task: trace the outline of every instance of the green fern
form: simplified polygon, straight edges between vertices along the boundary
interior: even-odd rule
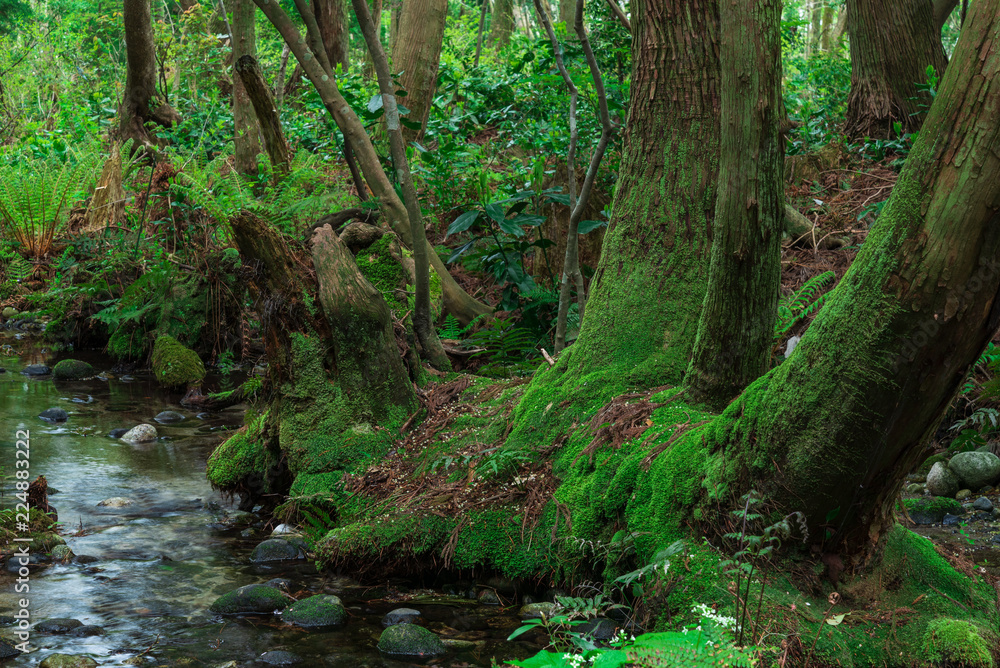
[[[819,310],[824,302],[828,293],[819,294],[836,279],[833,271],[827,271],[809,279],[799,290],[788,296],[779,300],[778,309],[778,317],[775,325],[774,336],[778,338],[785,334],[797,323]]]
[[[482,350],[473,354],[472,357],[485,357],[490,361],[479,370],[480,375],[502,378],[508,378],[530,374],[534,370],[540,356],[535,335],[528,329],[517,326],[513,318],[494,317],[487,325],[469,337],[469,341]]]
[[[442,327],[438,329],[439,338],[444,339],[456,340],[461,338],[471,331],[479,322],[486,318],[486,313],[475,317],[467,326],[462,327],[460,322],[451,314],[447,314]]]

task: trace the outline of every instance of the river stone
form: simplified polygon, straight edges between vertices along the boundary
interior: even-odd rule
[[[288,605],[288,599],[276,588],[258,584],[252,584],[241,587],[218,598],[210,607],[211,612],[219,614],[250,614],[254,613],[267,614],[283,609]]]
[[[596,640],[606,641],[613,638],[618,626],[615,622],[609,619],[599,617],[574,627],[574,631],[590,636]]]
[[[479,645],[477,642],[457,639],[442,639],[442,642],[447,649],[461,652],[462,651],[471,651],[476,649]]]
[[[270,665],[283,666],[293,665],[301,662],[302,658],[290,652],[281,650],[266,651],[261,655],[259,660]]]
[[[501,604],[499,597],[495,591],[491,589],[483,589],[477,594],[477,599],[480,604],[487,605],[493,605],[497,606]]]
[[[196,353],[183,345],[171,336],[165,335],[158,337],[154,343],[152,355],[152,368],[155,375],[160,384],[166,387],[175,387],[196,385],[204,379],[206,372],[203,363]]]
[[[905,486],[905,492],[909,494],[918,494],[922,493],[924,489],[924,485],[919,483],[912,483]]]
[[[973,504],[974,509],[986,512],[991,512],[994,508],[992,503],[989,499],[984,497],[979,497]]]
[[[15,308],[8,306],[9,307],[4,307],[2,311],[2,315],[5,319],[9,319],[17,316],[19,312]]]
[[[273,529],[270,535],[273,536],[294,535],[298,535],[300,532],[293,526],[288,524],[280,524]]]
[[[951,526],[959,524],[960,520],[958,516],[950,514],[946,514],[942,520],[942,524],[946,526]]]
[[[49,366],[37,364],[33,364],[25,367],[22,371],[22,375],[31,376],[41,376],[48,375],[52,372]]]
[[[0,639],[0,660],[3,660],[17,656],[22,653],[4,640]]]
[[[72,550],[69,546],[62,544],[64,545],[58,545],[52,548],[51,555],[53,560],[59,562],[68,562],[75,556]]]
[[[140,443],[145,443],[155,441],[157,437],[157,431],[152,425],[146,424],[141,424],[129,430],[120,440],[133,444]]]
[[[128,428],[116,428],[108,431],[108,437],[118,440],[131,430]]]
[[[77,637],[85,637],[102,636],[106,634],[106,632],[102,627],[94,625],[85,625],[73,629],[70,635]]]
[[[1000,457],[988,452],[973,452],[960,453],[954,456],[949,463],[949,468],[961,481],[965,487],[972,489],[978,489],[985,486],[995,484],[1000,478]]]
[[[112,497],[101,501],[96,505],[100,507],[119,508],[130,506],[134,504],[134,501],[126,497]]]
[[[406,624],[415,623],[421,617],[421,613],[417,610],[403,607],[395,609],[387,613],[382,620],[382,626],[387,627],[398,624]]]
[[[154,420],[161,424],[168,423],[174,423],[183,421],[186,419],[184,415],[174,411],[163,411],[155,416]]]
[[[265,585],[279,589],[285,591],[291,591],[292,586],[293,584],[291,580],[287,578],[273,578],[265,583]]]
[[[533,619],[542,618],[550,616],[556,604],[550,602],[529,603],[521,607],[520,614],[521,619]]]
[[[380,651],[390,656],[421,657],[429,657],[444,654],[446,650],[440,638],[429,630],[413,624],[398,624],[386,628],[381,635],[377,646]]]
[[[947,497],[953,497],[960,488],[959,478],[949,469],[945,463],[940,461],[934,463],[927,476],[926,488],[932,494],[936,496]]]
[[[35,625],[33,630],[39,633],[56,634],[65,634],[76,628],[83,626],[83,624],[80,620],[65,618],[53,618],[39,622]]]
[[[64,422],[68,419],[69,415],[66,410],[58,407],[53,407],[48,409],[47,409],[38,415],[39,418],[48,422],[55,423]]]
[[[307,628],[332,627],[345,625],[347,621],[347,613],[339,597],[332,595],[320,594],[297,601],[285,609],[282,616],[283,620],[288,623]]]
[[[252,552],[250,559],[251,563],[262,563],[278,561],[284,561],[301,559],[305,558],[304,551],[298,546],[284,539],[268,539],[257,545]]]
[[[69,655],[57,653],[48,656],[45,660],[38,664],[38,668],[93,668],[99,665],[95,660],[89,657],[78,655]]]
[[[958,491],[955,495],[956,500],[960,501],[964,501],[972,496],[972,491],[968,489],[963,489]]]
[[[93,376],[95,373],[94,368],[88,363],[73,359],[66,359],[59,362],[53,367],[52,372],[55,379],[62,380],[77,380]]]

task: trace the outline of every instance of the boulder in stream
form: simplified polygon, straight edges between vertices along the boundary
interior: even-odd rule
[[[958,478],[948,467],[946,463],[938,461],[932,466],[927,476],[926,489],[932,494],[936,496],[947,497],[953,497],[960,490],[960,483]]]
[[[60,380],[77,380],[90,377],[95,375],[95,369],[88,363],[73,359],[66,359],[59,362],[53,367],[52,372],[55,379]]]
[[[419,658],[436,656],[445,653],[446,649],[440,638],[432,632],[422,627],[412,624],[398,624],[386,628],[381,635],[377,647],[383,653],[391,656]]]
[[[305,552],[301,547],[285,539],[274,538],[263,541],[255,547],[249,560],[253,563],[263,563],[281,561],[297,560],[305,558]]]
[[[52,618],[36,623],[33,629],[35,632],[49,634],[66,634],[76,628],[83,626],[83,623],[79,620],[67,618]]]
[[[89,657],[80,655],[71,655],[56,653],[48,656],[42,662],[38,664],[38,668],[93,668],[99,665],[95,660]]]
[[[43,411],[37,416],[41,419],[51,423],[57,423],[64,422],[68,419],[69,415],[66,410],[58,407],[53,407]]]
[[[339,597],[332,595],[320,594],[296,601],[282,613],[282,619],[288,623],[307,628],[325,628],[342,626],[347,623],[347,613]]]
[[[111,508],[120,508],[130,506],[135,503],[132,499],[125,497],[112,497],[98,502],[97,506]]]
[[[259,584],[251,584],[239,588],[221,596],[210,606],[211,612],[219,614],[269,614],[275,611],[284,609],[288,603],[288,599],[282,592],[275,588]]]
[[[183,345],[171,336],[166,335],[158,337],[154,344],[152,355],[152,369],[159,383],[166,387],[177,387],[197,385],[205,378],[206,371],[202,361],[196,353]]]
[[[964,487],[974,490],[996,483],[1000,478],[1000,458],[990,452],[969,451],[957,454],[950,460],[948,467],[958,478]]]
[[[174,423],[183,421],[187,418],[182,414],[175,411],[163,411],[154,416],[154,420],[159,423],[164,424]]]
[[[157,437],[157,431],[152,425],[146,424],[141,424],[129,430],[121,438],[121,440],[132,444],[153,442]]]
[[[22,653],[13,646],[0,638],[0,661],[18,656]]]
[[[399,624],[407,624],[416,623],[422,615],[418,610],[403,607],[395,609],[386,614],[382,620],[382,627],[387,627]]]
[[[35,377],[49,375],[51,372],[51,368],[45,365],[37,364],[32,364],[27,366],[21,371],[22,375]]]

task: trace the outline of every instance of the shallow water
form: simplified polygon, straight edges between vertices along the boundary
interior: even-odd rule
[[[95,562],[51,565],[31,574],[30,610],[33,621],[65,617],[105,628],[106,635],[87,638],[32,633],[32,652],[4,665],[33,666],[52,652],[89,655],[101,665],[221,666],[235,660],[240,668],[270,665],[261,659],[263,653],[282,649],[301,657],[300,666],[370,666],[407,664],[384,659],[375,648],[384,612],[404,605],[422,610],[426,625],[444,637],[477,642],[475,650],[449,653],[433,663],[458,668],[532,654],[538,646],[503,641],[519,623],[514,612],[454,599],[422,604],[407,601],[407,594],[420,593],[401,586],[372,588],[342,577],[316,573],[309,564],[296,564],[283,569],[250,566],[248,555],[256,541],[242,540],[233,520],[236,510],[205,481],[205,461],[227,430],[240,426],[243,415],[236,409],[200,417],[178,405],[180,395],[164,392],[149,377],[68,382],[29,378],[18,373],[28,363],[54,364],[54,357],[32,349],[29,341],[3,338],[14,350],[0,349],[0,422],[0,466],[4,475],[13,473],[15,432],[30,429],[30,479],[42,474],[56,491],[48,500],[58,511],[64,538],[75,554],[96,557]],[[341,595],[350,613],[349,625],[336,631],[308,632],[283,624],[279,617],[222,618],[207,611],[219,595],[244,584],[263,582],[278,576],[291,578],[296,598],[320,592]],[[129,445],[106,436],[111,429],[149,422],[162,410],[175,410],[187,416],[182,423],[156,426],[161,439],[148,445]],[[12,615],[22,594],[15,594],[13,576],[0,572],[0,614]],[[63,407],[71,416],[64,424],[50,425],[36,416],[49,407]],[[115,509],[96,505],[109,497],[128,497],[134,504]],[[7,479],[0,507],[11,507],[15,501]],[[93,363],[98,371],[109,369],[109,362],[78,356]],[[12,642],[12,628],[0,628],[0,636]]]

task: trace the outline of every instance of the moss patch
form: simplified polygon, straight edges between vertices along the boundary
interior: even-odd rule
[[[165,335],[157,338],[153,348],[152,363],[153,371],[159,383],[167,387],[177,387],[197,384],[203,380],[206,374],[205,368],[197,353],[184,346],[171,336]]]
[[[965,668],[993,668],[994,662],[987,644],[976,625],[968,621],[948,618],[939,618],[930,622],[924,635],[924,649],[927,660],[934,666],[961,666]]]

